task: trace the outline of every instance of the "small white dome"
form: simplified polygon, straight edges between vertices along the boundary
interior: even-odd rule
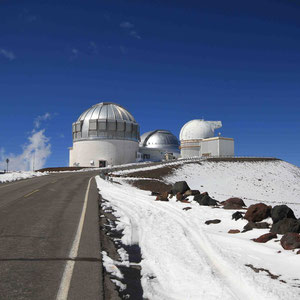
[[[183,126],[180,132],[180,140],[189,140],[202,139],[209,138],[214,136],[214,130],[222,127],[222,125],[221,121],[207,121],[200,119],[196,119],[190,121]]]

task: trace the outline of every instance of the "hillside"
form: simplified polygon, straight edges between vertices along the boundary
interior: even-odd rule
[[[111,182],[97,178],[98,187],[103,198],[102,207],[103,213],[113,213],[115,220],[107,222],[111,232],[117,232],[117,238],[112,238],[120,254],[112,259],[112,252],[103,253],[107,271],[122,291],[121,295],[125,295],[130,285],[121,270],[138,265],[140,269],[143,296],[148,299],[300,299],[300,261],[296,251],[283,250],[279,242],[281,235],[265,244],[255,243],[252,239],[257,238],[263,234],[268,233],[270,229],[255,229],[242,233],[243,228],[247,223],[245,219],[232,220],[231,215],[236,210],[227,210],[216,207],[201,206],[189,196],[188,203],[177,202],[174,197],[168,201],[156,201],[149,191],[168,189],[175,181],[185,180],[191,188],[206,192],[217,200],[224,200],[233,196],[242,197],[247,205],[263,202],[273,206],[284,202],[294,210],[296,217],[300,218],[300,169],[283,161],[266,161],[246,162],[203,161],[187,163],[183,162],[147,167],[136,170],[125,170],[113,173]],[[131,262],[131,249],[138,245],[141,257],[140,261]],[[205,221],[219,219],[219,224],[206,225]],[[232,228],[241,232],[236,234],[228,234]],[[264,221],[272,224],[271,217]]]

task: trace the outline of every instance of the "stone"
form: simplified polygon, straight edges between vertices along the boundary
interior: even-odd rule
[[[168,193],[167,192],[163,192],[162,194],[157,196],[156,199],[156,201],[169,201],[168,197]]]
[[[284,234],[280,241],[282,247],[286,250],[292,250],[298,248],[300,248],[300,234],[296,233],[289,232],[289,233]]]
[[[192,209],[191,207],[186,207],[182,209],[186,211]]]
[[[240,233],[240,230],[236,229],[231,229],[227,232],[230,234],[235,234]]]
[[[157,196],[161,194],[158,192],[152,191],[151,194],[153,196]]]
[[[175,195],[179,192],[179,193],[183,194],[188,190],[190,190],[190,188],[187,183],[186,181],[179,181],[175,183],[172,187],[172,194]]]
[[[213,219],[215,220],[208,220],[204,223],[207,225],[213,224],[217,224],[221,222],[221,220],[217,219]]]
[[[210,197],[206,191],[205,193],[199,194],[194,196],[194,201],[196,201],[199,205],[210,206],[214,206],[218,205],[218,201],[215,200]]]
[[[292,209],[291,209],[286,205],[276,205],[278,206],[274,206],[271,211],[271,217],[273,221],[273,223],[276,223],[281,220],[285,218],[289,218],[296,219],[296,218]]]
[[[296,233],[300,233],[300,221],[292,218],[286,218],[279,221],[272,225],[271,232],[279,234],[284,234],[289,232]]]
[[[240,209],[246,206],[243,200],[239,198],[230,198],[226,200],[227,201],[222,202],[224,210],[225,209]]]
[[[169,193],[168,192],[164,192],[160,195],[163,197],[161,198],[168,199]]]
[[[246,232],[255,228],[256,229],[268,229],[270,225],[266,222],[261,222],[257,223],[253,222],[248,222],[244,227],[242,232]]]
[[[251,205],[248,209],[244,217],[247,220],[253,222],[259,222],[271,216],[271,206],[267,206],[267,205],[263,203],[259,203],[257,204]]]
[[[176,200],[179,201],[183,200],[183,193],[182,195],[179,191],[176,195]]]
[[[232,219],[236,221],[239,219],[243,218],[243,213],[239,211],[236,211],[236,212],[232,214]]]
[[[187,190],[184,194],[184,196],[188,197],[189,196],[194,196],[201,193],[200,192],[199,190]]]
[[[273,233],[266,233],[255,239],[253,239],[254,242],[261,243],[265,243],[272,239],[277,238],[277,234]]]
[[[297,255],[300,254],[300,250],[299,249],[296,253]]]

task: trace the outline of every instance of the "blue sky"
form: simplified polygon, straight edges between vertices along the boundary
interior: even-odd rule
[[[0,157],[3,161],[7,156],[23,167],[35,146],[40,147],[40,164],[47,166],[63,166],[68,164],[68,147],[72,146],[71,125],[83,111],[98,102],[109,101],[119,103],[132,113],[141,126],[141,133],[158,128],[171,130],[177,137],[181,127],[188,121],[195,118],[203,118],[207,120],[219,120],[223,121],[222,136],[235,138],[236,155],[274,156],[300,166],[300,3],[296,1],[230,1],[159,1],[155,0],[109,1],[24,1],[2,0],[0,4],[0,100],[1,106]]]

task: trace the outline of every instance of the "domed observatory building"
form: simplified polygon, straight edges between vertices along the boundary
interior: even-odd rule
[[[234,156],[234,140],[231,138],[225,138],[220,136],[214,137],[214,131],[222,127],[222,121],[206,121],[202,119],[196,119],[190,121],[183,126],[180,132],[180,140],[181,158],[200,157],[213,157],[230,156]]]
[[[102,102],[93,106],[84,112],[72,126],[73,136],[73,146],[70,150],[69,166],[96,167],[104,167],[110,165],[118,165],[136,162],[137,155],[140,137],[138,124],[132,115],[124,108],[118,104],[107,102]]]
[[[179,146],[179,142],[177,138],[170,131],[166,130],[155,130],[153,131],[147,132],[142,135],[140,145],[139,151],[141,155],[141,160],[157,161],[168,160],[174,159],[179,157],[180,153]]]

